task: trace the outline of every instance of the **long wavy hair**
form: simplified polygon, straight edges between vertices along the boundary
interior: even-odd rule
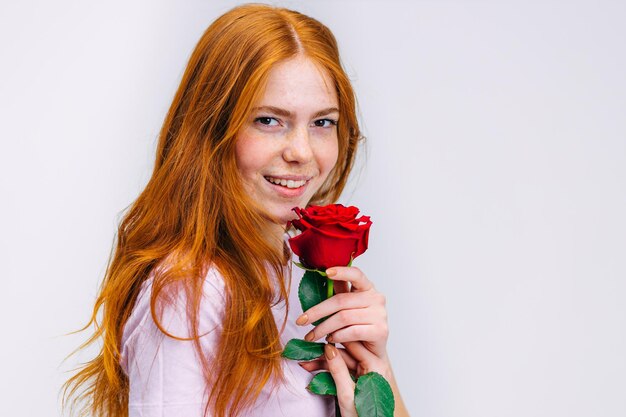
[[[276,242],[268,241],[267,219],[244,192],[235,159],[235,137],[264,89],[269,72],[277,63],[303,54],[328,73],[334,82],[338,98],[340,115],[338,125],[339,155],[337,163],[310,203],[325,204],[336,201],[344,187],[353,164],[360,135],[356,114],[355,96],[349,80],[341,65],[336,40],[328,28],[316,20],[291,10],[263,5],[244,5],[233,9],[218,18],[205,32],[194,49],[160,133],[153,173],[144,190],[124,215],[117,232],[117,240],[87,328],[94,326],[95,332],[79,349],[96,342],[102,343],[99,354],[80,368],[64,385],[64,406],[100,417],[128,416],[129,381],[120,364],[120,346],[123,330],[144,281],[152,277],[151,311],[154,321],[164,333],[169,335],[159,322],[158,306],[172,288],[183,288],[188,297],[187,311],[194,347],[200,353],[198,323],[203,281],[210,266],[216,266],[224,277],[226,303],[221,334],[214,355],[220,359],[211,364],[205,353],[200,355],[209,393],[207,408],[220,417],[237,415],[256,400],[262,389],[272,378],[281,379],[279,331],[271,310],[272,304],[288,298],[284,278],[285,252],[277,249]]]

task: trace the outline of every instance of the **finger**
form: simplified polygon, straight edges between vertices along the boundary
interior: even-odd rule
[[[355,384],[352,379],[346,364],[343,359],[342,355],[338,354],[338,350],[333,345],[327,344],[324,350],[328,369],[335,383],[337,390],[337,398],[341,411],[341,415],[345,417],[350,416],[357,416],[354,406],[354,396]]]
[[[326,270],[328,277],[335,281],[344,281],[352,283],[352,291],[366,291],[373,288],[373,285],[362,271],[356,267],[333,267]]]
[[[339,348],[336,350],[338,350],[347,366],[351,371],[356,371],[358,364],[358,363],[353,356],[344,349]]]
[[[367,324],[365,325],[355,325],[340,329],[328,335],[326,341],[333,343],[339,343],[361,341],[376,343],[386,343],[388,336],[386,326]]]
[[[357,375],[362,375],[372,371],[377,372],[388,379],[393,375],[391,375],[387,360],[378,356],[367,348],[362,342],[348,342],[344,345],[351,356],[358,361]]]
[[[304,369],[310,372],[317,371],[317,370],[326,369],[326,365],[325,360],[312,360],[314,361],[302,362],[297,363]]]
[[[303,325],[317,321],[321,318],[329,316],[341,310],[356,309],[360,309],[372,306],[380,306],[378,313],[383,313],[383,318],[386,319],[386,312],[385,307],[386,303],[386,299],[384,295],[373,290],[365,292],[345,293],[337,294],[308,309],[297,319],[296,324]]]
[[[359,325],[373,325],[386,327],[386,311],[381,308],[382,311],[375,307],[367,307],[369,308],[343,309],[333,314],[320,324],[313,328],[305,338],[307,340],[313,341],[344,328]]]
[[[365,347],[363,343],[358,341],[353,342],[347,342],[343,343],[344,346],[347,352],[355,361],[368,363],[375,360],[379,358],[375,354]]]
[[[324,369],[324,371],[328,369],[325,359],[321,359],[304,362],[297,363],[304,369],[311,372]],[[337,349],[343,358],[346,365],[351,372],[356,372],[357,370],[358,363],[352,355],[345,350],[346,349],[338,348]]]

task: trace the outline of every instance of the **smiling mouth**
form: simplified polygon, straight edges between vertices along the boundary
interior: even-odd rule
[[[299,188],[305,185],[308,181],[309,180],[292,180],[282,179],[270,177],[264,177],[267,181],[273,184],[281,186],[286,188],[293,189]]]

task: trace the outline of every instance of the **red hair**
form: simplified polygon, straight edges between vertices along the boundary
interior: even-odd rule
[[[277,242],[268,241],[267,220],[243,192],[235,158],[235,137],[264,88],[268,73],[276,63],[303,54],[328,73],[335,84],[340,114],[338,125],[339,155],[337,164],[310,204],[326,204],[336,201],[344,187],[353,164],[360,135],[356,114],[354,93],[348,78],[341,66],[336,40],[328,28],[316,20],[294,11],[263,5],[246,5],[235,8],[218,18],[205,32],[194,50],[161,130],[153,173],[146,187],[124,216],[117,233],[117,242],[88,325],[95,325],[95,332],[81,348],[97,341],[103,342],[101,352],[65,383],[64,404],[83,405],[82,411],[105,417],[128,416],[129,381],[120,365],[120,342],[125,324],[131,313],[142,283],[153,276],[151,307],[154,322],[167,334],[160,324],[157,307],[173,288],[181,288],[187,293],[189,323],[196,349],[200,349],[197,328],[203,281],[210,265],[216,266],[225,279],[226,303],[222,332],[215,354],[220,360],[210,364],[204,354],[200,355],[210,394],[208,406],[216,416],[235,416],[255,401],[264,385],[273,377],[280,381],[281,376],[279,331],[271,311],[272,303],[288,299],[283,273],[287,253],[277,250]]]

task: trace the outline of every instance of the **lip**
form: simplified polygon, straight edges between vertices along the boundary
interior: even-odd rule
[[[304,180],[308,182],[312,177],[313,176],[295,175],[264,175],[265,178],[269,177],[277,179],[281,179],[297,181]]]
[[[309,180],[313,177],[299,176],[288,175],[286,176],[274,176],[268,175],[264,177],[269,177],[279,179],[291,180],[295,181],[306,180],[305,184],[300,187],[296,188],[289,188],[272,183],[265,178],[264,179],[266,183],[270,188],[275,193],[284,198],[294,198],[301,197],[305,192],[309,184]]]

